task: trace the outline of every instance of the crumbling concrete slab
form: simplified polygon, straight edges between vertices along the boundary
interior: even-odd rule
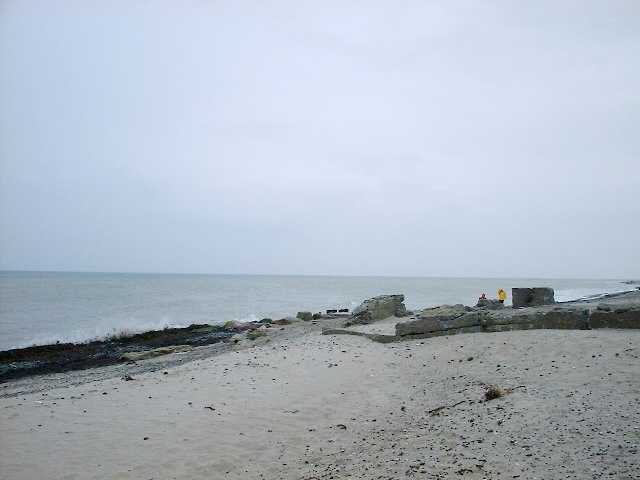
[[[399,337],[392,335],[374,334],[350,329],[346,328],[342,329],[336,329],[323,329],[322,332],[323,335],[348,335],[359,336],[364,337],[376,342],[381,343],[388,343],[398,341]]]
[[[365,301],[352,312],[351,324],[367,324],[393,316],[402,317],[406,315],[406,308],[404,304],[404,295],[400,294],[384,295],[371,298]]]
[[[627,309],[621,308],[615,310],[607,311],[597,310],[592,312],[589,320],[590,324],[590,327],[595,329],[602,328],[638,329],[640,329],[640,309]]]
[[[386,319],[378,328],[373,324],[356,326],[349,329],[336,329],[323,331],[324,334],[347,334],[364,336],[372,340],[386,343],[390,342],[464,333],[491,332],[537,329],[569,329],[582,330],[594,328],[640,328],[640,292],[628,292],[623,294],[612,294],[597,300],[568,302],[520,309],[507,309],[495,310],[475,309],[458,305],[448,305],[424,310],[410,320],[397,322],[395,318]]]
[[[552,288],[544,287],[535,287],[533,288],[512,288],[512,304],[513,308],[537,306],[551,304],[555,303],[554,295],[554,291]]]

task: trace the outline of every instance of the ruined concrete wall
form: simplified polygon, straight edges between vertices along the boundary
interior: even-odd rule
[[[456,316],[439,316],[425,317],[410,321],[396,324],[396,335],[401,336],[420,334],[471,327],[480,326],[483,318],[486,314],[483,312],[470,312],[460,314]]]
[[[443,331],[445,332],[472,327],[481,327],[480,329],[486,331],[500,331],[522,329],[589,329],[589,309],[572,309],[570,310],[555,310],[547,312],[536,312],[508,315],[493,315],[489,312],[478,311],[466,313],[455,318],[444,320],[432,318],[425,318],[396,324],[396,335],[401,336],[425,334]]]
[[[366,300],[354,310],[351,319],[351,323],[356,324],[365,324],[384,319],[392,316],[401,317],[406,315],[406,308],[404,304],[404,295],[397,294],[395,295],[382,295]]]
[[[592,329],[604,328],[640,329],[640,309],[620,309],[612,311],[597,310],[592,313],[589,320]]]
[[[539,329],[565,329],[582,330],[610,328],[640,329],[640,296],[627,296],[622,303],[619,298],[612,298],[608,301],[599,303],[591,302],[578,302],[559,304],[553,307],[541,307],[495,310],[475,309],[461,305],[447,305],[426,309],[420,312],[409,321],[395,323],[395,334],[386,334],[358,332],[342,329],[323,332],[328,333],[361,335],[379,342],[389,342],[465,333]],[[543,300],[548,301],[550,296],[546,293]]]
[[[512,306],[515,308],[535,306],[546,305],[555,303],[554,295],[554,291],[552,288],[544,287],[534,288],[512,288]]]

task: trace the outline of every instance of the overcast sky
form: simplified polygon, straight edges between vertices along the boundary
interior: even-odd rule
[[[44,270],[557,277],[640,277],[640,1],[423,2],[276,1],[5,1],[0,2],[0,268]]]

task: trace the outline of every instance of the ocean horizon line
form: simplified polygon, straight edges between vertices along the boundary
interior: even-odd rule
[[[589,277],[539,276],[535,275],[531,276],[522,275],[512,276],[498,276],[492,275],[484,276],[472,275],[468,276],[460,275],[409,275],[387,274],[347,274],[307,273],[237,273],[215,272],[177,272],[155,271],[122,271],[80,270],[54,270],[26,269],[22,270],[8,269],[0,269],[0,274],[84,274],[107,275],[141,275],[192,276],[218,276],[241,277],[311,277],[334,278],[387,278],[410,279],[467,279],[471,280],[478,279],[494,279],[498,280],[505,279],[515,280],[519,279],[536,280],[594,280],[623,281],[634,280],[638,277]]]

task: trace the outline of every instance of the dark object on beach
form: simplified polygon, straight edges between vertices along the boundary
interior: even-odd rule
[[[484,299],[480,298],[477,303],[475,307],[486,309],[494,310],[499,309],[504,307],[503,302],[500,301],[496,299]]]
[[[491,385],[486,387],[485,396],[485,400],[488,401],[499,398],[512,393],[517,389],[526,388],[526,385],[521,385],[511,388],[506,388],[504,389],[496,385]]]
[[[258,322],[243,322],[234,320],[230,320],[223,324],[223,329],[226,331],[236,333],[254,329],[257,328]]]
[[[338,313],[349,313],[349,309],[347,308],[342,308],[344,309],[340,309],[339,308]]]
[[[181,345],[200,346],[218,343],[234,334],[225,330],[221,325],[194,324],[184,328],[169,328],[126,336],[122,335],[103,340],[77,344],[69,343],[61,343],[9,350],[0,352],[0,383],[8,380],[36,374],[71,371],[121,363],[123,354],[130,352],[142,352],[170,346]]]
[[[284,318],[273,321],[272,323],[276,325],[288,325],[292,323],[289,319],[285,318]]]
[[[347,429],[346,425],[342,424],[337,424],[336,427],[337,428],[344,430],[348,430]]]
[[[544,287],[538,287],[534,288],[512,288],[512,300],[513,308],[536,306],[542,305],[553,304],[555,303],[554,295],[554,291],[552,288]]]
[[[485,400],[488,401],[503,397],[504,396],[506,392],[500,387],[496,385],[490,385],[485,392]]]
[[[135,380],[132,376],[127,374],[128,375],[123,376],[122,379],[122,380],[127,381],[131,381]]]
[[[260,337],[265,336],[267,335],[265,331],[264,330],[256,329],[258,330],[253,330],[246,333],[247,338],[251,340],[255,340]]]
[[[336,314],[338,312],[337,309],[327,309],[326,312],[326,314],[330,315],[331,314]]]
[[[320,313],[315,313],[312,315],[312,319],[314,320],[318,320],[322,318],[322,314]]]
[[[260,320],[259,323],[264,324],[270,324],[272,323],[272,319],[270,318],[264,318]]]
[[[466,402],[466,400],[463,400],[458,402],[451,405],[445,405],[437,407],[428,411],[427,413],[432,416],[439,415],[443,410],[453,408],[461,404]]]

